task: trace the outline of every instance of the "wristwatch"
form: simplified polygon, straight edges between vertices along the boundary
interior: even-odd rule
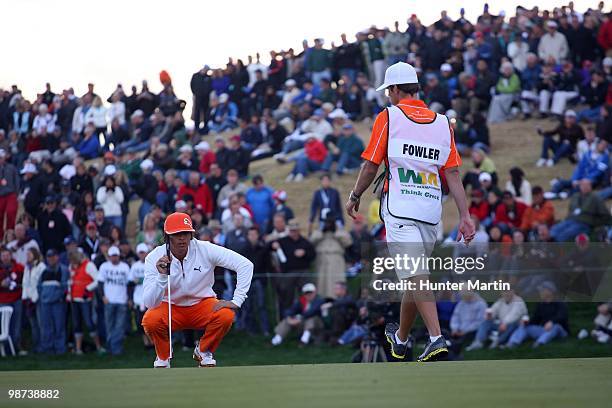
[[[353,202],[356,202],[360,200],[360,195],[357,195],[352,189],[349,196],[349,200]]]

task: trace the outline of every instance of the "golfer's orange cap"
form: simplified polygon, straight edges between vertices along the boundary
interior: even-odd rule
[[[167,216],[164,225],[164,232],[170,235],[175,234],[181,232],[195,232],[195,231],[192,225],[192,221],[189,215],[185,213],[180,212],[176,212]]]

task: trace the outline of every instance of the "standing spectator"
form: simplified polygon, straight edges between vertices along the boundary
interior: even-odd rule
[[[537,304],[532,317],[524,316],[518,327],[511,336],[507,344],[510,349],[521,344],[528,337],[536,340],[531,347],[536,348],[546,344],[557,338],[566,338],[569,332],[567,304],[555,300],[556,286],[551,282],[546,281],[539,285],[538,289],[541,301]]]
[[[540,59],[546,62],[552,61],[554,63],[558,63],[569,55],[569,49],[566,37],[557,30],[558,24],[552,20],[547,20],[546,25],[547,33],[541,37],[538,47],[538,55]]]
[[[318,275],[317,284],[320,294],[325,298],[334,296],[334,285],[338,282],[346,282],[346,264],[344,256],[345,251],[352,243],[351,236],[343,229],[337,229],[334,217],[329,216],[325,220],[322,230],[316,230],[310,235],[310,240],[315,247],[316,255],[316,261],[315,268]]]
[[[139,221],[142,225],[145,215],[149,213],[151,208],[156,202],[156,197],[158,189],[158,185],[156,179],[152,174],[152,170],[155,164],[150,159],[146,159],[141,162],[139,166],[143,173],[137,178],[133,187],[135,192],[143,199],[139,211]]]
[[[0,149],[0,237],[4,237],[5,227],[5,221],[6,223],[6,229],[9,230],[14,228],[18,209],[17,194],[19,190],[20,182],[17,168],[12,164],[6,161],[7,155],[5,150]]]
[[[105,321],[107,332],[107,348],[112,355],[119,355],[123,353],[123,341],[125,336],[128,298],[128,279],[130,271],[129,266],[125,263],[120,261],[120,250],[115,246],[111,246],[108,251],[109,260],[103,263],[100,267],[98,277],[98,291],[103,300]]]
[[[11,257],[11,253],[8,249],[4,248],[0,250],[0,306],[10,306],[13,310],[10,321],[9,330],[9,334],[12,340],[14,346],[18,351],[20,347],[22,324],[22,292],[23,274],[24,270],[23,266],[15,262]]]
[[[253,187],[247,190],[246,195],[246,200],[252,211],[255,224],[258,226],[260,231],[263,232],[267,230],[274,211],[274,202],[273,198],[274,190],[270,187],[265,185],[261,175],[255,175],[252,179]]]
[[[83,354],[82,346],[83,342],[83,322],[84,322],[90,336],[94,341],[98,353],[104,353],[105,351],[102,346],[95,326],[92,317],[92,299],[97,286],[97,280],[98,270],[93,262],[82,254],[80,251],[71,251],[69,255],[70,286],[67,298],[71,305],[72,327],[75,340],[75,354],[79,355]]]
[[[39,250],[38,242],[32,238],[27,235],[26,227],[21,223],[15,224],[14,234],[15,232],[15,239],[7,244],[7,248],[12,252],[13,259],[18,263],[24,265],[26,264],[28,257],[28,253],[31,248]]]
[[[241,314],[242,326],[250,333],[256,333],[257,320],[259,324],[260,331],[265,337],[269,336],[270,329],[268,315],[266,307],[266,297],[267,277],[269,265],[270,254],[268,249],[261,240],[259,229],[255,227],[250,227],[247,233],[247,241],[242,254],[254,263],[253,277],[246,301],[243,305]]]
[[[408,48],[410,39],[409,35],[399,30],[399,21],[394,22],[395,31],[388,31],[385,36],[383,44],[383,49],[387,62],[388,66],[395,64],[397,62],[405,62],[408,55]]]
[[[507,55],[512,61],[513,66],[515,67],[517,71],[522,72],[527,65],[527,61],[529,54],[529,45],[523,40],[528,37],[528,33],[524,32],[515,36],[513,41],[508,44],[507,51]]]
[[[276,346],[280,345],[290,332],[294,328],[301,332],[300,341],[302,345],[308,344],[312,336],[317,334],[323,327],[323,323],[321,319],[321,307],[323,303],[323,299],[318,296],[316,286],[311,283],[306,283],[302,288],[302,295],[292,304],[291,308],[287,309],[284,314],[284,319],[275,327],[275,335],[272,340],[272,345]]]
[[[30,247],[26,253],[27,257],[23,265],[25,266],[24,270],[22,290],[23,312],[25,316],[25,320],[29,326],[32,338],[31,351],[35,353],[39,353],[41,347],[39,309],[39,299],[38,284],[41,276],[46,267],[45,263],[42,260],[42,256],[39,251],[38,247]]]
[[[59,253],[64,250],[63,241],[67,236],[71,234],[72,229],[70,223],[64,213],[57,207],[57,198],[54,196],[46,196],[45,203],[43,210],[39,215],[37,221],[40,234],[43,252],[53,248]]]
[[[82,235],[81,240],[79,244],[79,248],[91,259],[94,257],[97,252],[99,245],[99,239],[97,226],[94,221],[89,221],[86,225],[85,230],[85,234]]]
[[[216,162],[216,158],[215,154],[211,149],[209,143],[205,141],[197,143],[194,148],[198,155],[197,159],[199,162],[199,166],[198,168],[199,172],[207,176],[209,175],[211,166]]]
[[[234,169],[229,169],[226,176],[227,182],[219,191],[217,198],[217,204],[220,210],[227,208],[229,205],[229,198],[233,195],[239,193],[246,193],[247,189],[246,185],[239,181],[238,172]]]
[[[331,80],[331,72],[332,58],[331,51],[323,48],[323,40],[319,38],[314,40],[314,47],[308,49],[305,56],[304,67],[306,71],[310,74],[310,78],[314,84],[319,84],[322,79],[326,79]]]
[[[69,273],[66,267],[59,262],[59,254],[55,249],[51,248],[46,251],[47,265],[40,278],[38,286],[40,306],[41,342],[41,351],[45,353],[58,354],[62,354],[66,352],[66,308],[65,298],[68,287]]]
[[[344,222],[342,206],[339,192],[331,186],[331,177],[327,174],[323,174],[320,179],[321,183],[321,188],[315,191],[311,203],[309,221],[309,232],[311,231],[316,218],[318,220],[320,229],[323,228],[325,220],[329,218],[334,219],[339,229],[344,227]]]
[[[138,331],[141,335],[145,348],[148,348],[152,346],[152,342],[148,336],[144,331],[142,327],[142,320],[145,310],[143,293],[143,286],[145,271],[145,259],[149,251],[149,246],[144,243],[137,244],[136,251],[138,260],[132,264],[130,268],[128,289],[132,292],[129,298],[133,309],[135,313],[135,320]]]
[[[193,116],[195,129],[201,133],[206,133],[205,127],[208,121],[209,107],[209,98],[212,90],[210,77],[208,71],[211,69],[206,65],[201,69],[192,75],[190,85],[193,96]],[[201,129],[200,125],[203,121],[204,129]]]
[[[517,295],[511,290],[502,293],[501,298],[496,301],[492,306],[485,311],[485,319],[479,326],[474,341],[466,349],[466,351],[481,349],[492,331],[497,330],[499,334],[497,338],[492,341],[490,348],[495,348],[500,344],[505,344],[519,324],[520,319],[527,313],[526,305],[522,298]]]
[[[351,84],[355,82],[357,73],[362,67],[363,63],[363,59],[361,50],[358,44],[353,42],[348,42],[347,39],[346,34],[341,34],[341,38],[342,44],[335,48],[333,60],[335,69],[341,78],[345,76],[351,81]]]
[[[115,180],[112,176],[107,176],[104,180],[104,185],[97,190],[96,197],[97,202],[102,206],[107,221],[120,228],[123,228],[122,211],[122,205],[125,198],[122,189],[116,185]]]
[[[300,226],[297,220],[291,220],[288,226],[289,232],[288,236],[279,239],[270,244],[271,248],[279,257],[281,273],[277,276],[275,284],[279,309],[281,315],[292,304],[295,297],[295,292],[310,274],[310,267],[316,256],[314,248],[310,242],[301,235],[300,230]]]
[[[216,207],[218,201],[218,196],[222,188],[226,185],[227,181],[223,174],[220,166],[216,163],[210,163],[210,171],[205,180],[206,184],[207,184],[212,195],[214,207]]]
[[[203,212],[207,218],[211,218],[213,213],[214,205],[212,195],[208,186],[206,183],[202,183],[200,179],[200,174],[196,171],[190,171],[188,178],[188,183],[181,186],[178,191],[178,198],[184,200],[185,195],[190,195],[193,199],[195,208]]]

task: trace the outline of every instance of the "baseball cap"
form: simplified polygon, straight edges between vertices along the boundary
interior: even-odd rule
[[[577,115],[575,111],[571,110],[566,110],[564,114],[565,117],[577,117]]]
[[[76,168],[74,165],[70,164],[66,164],[60,169],[59,174],[63,179],[70,179],[74,176],[76,175]]]
[[[602,61],[604,67],[608,67],[612,66],[612,57],[607,57],[603,59],[603,63]]]
[[[293,79],[287,79],[285,82],[285,86],[287,87],[291,87],[296,86],[296,81]]]
[[[142,110],[138,109],[132,113],[130,117],[132,119],[138,117],[142,117],[144,116],[144,112]]]
[[[323,109],[319,108],[317,109],[313,112],[313,116],[323,117],[324,116],[324,112]]]
[[[24,174],[29,173],[36,174],[37,172],[37,170],[35,165],[31,163],[26,163],[23,168],[20,172],[20,174]]]
[[[67,245],[71,244],[76,243],[76,240],[70,235],[65,238],[64,239],[63,243],[65,244],[63,245]]]
[[[306,293],[315,292],[316,290],[316,286],[312,283],[307,283],[302,286],[302,293]]]
[[[137,253],[148,252],[149,250],[148,245],[144,243],[141,243],[137,245],[136,250]]]
[[[287,195],[286,191],[282,190],[278,190],[274,192],[272,197],[273,199],[277,199],[281,201],[285,201],[287,199]]]
[[[57,202],[57,198],[53,195],[48,195],[47,197],[46,195],[44,202],[47,203],[55,203]]]
[[[112,176],[116,173],[117,169],[116,166],[112,165],[109,165],[104,168],[104,172],[103,172],[105,176]]]
[[[193,150],[192,146],[189,144],[185,144],[179,148],[179,152],[183,153],[186,152],[192,152]]]
[[[210,146],[208,142],[204,141],[202,141],[195,145],[195,150],[198,151],[206,151],[210,150]]]
[[[339,118],[343,119],[347,119],[348,117],[345,111],[341,108],[338,108],[334,110],[327,116],[331,119],[339,119]]]
[[[381,91],[387,88],[392,85],[405,84],[417,84],[418,80],[417,73],[415,69],[412,65],[402,62],[398,62],[390,66],[386,69],[384,82],[381,86],[376,89],[376,91]]]
[[[154,165],[153,161],[149,159],[144,159],[140,164],[140,168],[144,170],[151,169],[155,166]]]
[[[46,251],[46,255],[47,257],[56,256],[58,255],[58,251],[55,249],[51,248]]]
[[[288,226],[289,230],[298,230],[300,229],[300,225],[298,221],[295,219],[291,219],[290,221],[289,219]]]
[[[241,139],[240,135],[236,134],[230,137],[231,142],[232,141],[236,141],[240,142],[241,140]]]
[[[557,290],[556,286],[553,282],[549,281],[545,281],[538,285],[538,290],[542,290],[546,289],[552,291],[552,292],[556,292]]]
[[[547,27],[556,28],[558,25],[555,21],[551,20],[548,20],[546,24]]]
[[[452,71],[452,67],[451,65],[447,63],[443,63],[440,68],[441,71],[444,72],[448,72]]]
[[[178,210],[180,208],[185,208],[187,207],[187,203],[183,200],[177,200],[175,204],[175,209]]]
[[[90,229],[97,230],[97,224],[96,226],[95,222],[91,221],[86,224],[86,229]]]
[[[98,205],[95,206],[94,210],[97,211],[104,211],[104,210],[103,206],[98,204]]]
[[[225,93],[222,93],[219,97],[219,102],[222,103],[226,103],[229,99],[229,95]]]
[[[0,149],[0,157],[6,157],[6,151],[4,149]]]
[[[118,247],[114,246],[111,246],[108,251],[108,255],[111,256],[118,256],[120,255],[120,251]]]
[[[484,172],[480,174],[478,179],[480,183],[485,182],[491,182],[492,180],[492,175],[486,172]]]

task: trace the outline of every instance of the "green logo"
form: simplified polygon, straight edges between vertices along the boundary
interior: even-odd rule
[[[439,188],[438,177],[436,173],[424,172],[417,172],[413,170],[408,169],[398,168],[398,175],[400,183],[409,183],[423,185],[431,185]]]

